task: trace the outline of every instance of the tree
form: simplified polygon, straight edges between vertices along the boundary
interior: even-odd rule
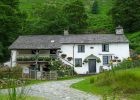
[[[35,15],[38,19],[38,20],[35,25],[35,29],[36,29],[34,33],[41,34],[62,34],[65,26],[66,26],[65,21],[65,17],[63,13],[62,14],[62,9],[59,8],[59,7],[55,5],[56,6],[52,5],[48,5],[46,2],[46,4],[40,5],[36,6],[38,5],[34,5],[34,17]]]
[[[9,56],[8,47],[15,39],[16,38],[22,33],[24,25],[23,24],[25,20],[26,14],[22,13],[19,9],[18,7],[19,5],[19,1],[17,0],[1,0],[0,3],[0,53],[1,51],[0,56],[0,62],[4,62],[4,61],[8,60]]]
[[[99,13],[99,9],[97,0],[94,0],[92,8],[92,13],[94,14],[98,14]]]
[[[87,15],[85,11],[85,9],[83,3],[79,0],[74,0],[76,1],[72,1],[71,3],[65,5],[64,8],[64,12],[66,16],[67,22],[68,23],[66,27],[67,28],[69,28],[69,31],[72,33],[78,33],[84,30],[85,28],[86,30],[87,24],[87,20],[86,22],[87,18]]]
[[[121,25],[124,27],[125,31],[129,32],[133,32],[138,31],[140,30],[140,0],[116,0],[116,4],[115,2],[113,9],[112,7],[111,13],[114,23],[116,26]]]

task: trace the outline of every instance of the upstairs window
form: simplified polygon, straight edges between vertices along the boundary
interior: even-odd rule
[[[75,67],[82,67],[82,58],[75,58]]]
[[[109,52],[109,44],[102,44],[102,51],[105,52]]]
[[[85,45],[78,45],[78,52],[80,53],[85,52]]]

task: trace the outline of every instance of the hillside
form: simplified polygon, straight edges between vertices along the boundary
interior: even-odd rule
[[[108,33],[113,31],[113,26],[111,18],[112,17],[108,15],[108,13],[112,6],[113,2],[113,0],[97,0],[99,9],[99,13],[97,14],[92,14],[92,7],[94,0],[83,0],[86,10],[86,11],[88,15],[88,28],[89,30],[93,30],[99,32],[99,31],[102,32]],[[35,5],[39,5],[37,6],[44,4],[46,1],[48,5],[53,5],[58,6],[61,10],[63,6],[68,3],[72,1],[70,0],[19,0],[21,1],[20,8],[24,11],[28,12],[28,20],[30,20],[35,21],[39,19],[35,18],[33,14],[34,10],[33,6]]]
[[[86,12],[88,16],[88,28],[89,30],[93,30],[94,32],[105,33],[114,33],[114,27],[112,23],[112,19],[110,15],[109,16],[109,11],[112,7],[113,5],[113,1],[115,0],[97,0],[98,4],[98,8],[99,10],[98,14],[93,14],[92,12],[92,8],[94,1],[95,0],[83,0],[86,10]],[[62,9],[64,5],[71,2],[71,0],[19,0],[21,1],[20,6],[21,10],[28,12],[28,20],[33,21],[31,22],[35,22],[39,19],[35,17],[33,13],[34,11],[34,7],[42,5],[43,5],[46,1],[48,5],[54,5],[60,8],[61,9]],[[138,32],[129,34],[126,33],[131,43],[130,45],[131,47],[132,48],[138,52],[140,51],[140,47],[138,43],[139,43],[140,39],[139,36],[140,38],[140,32]]]

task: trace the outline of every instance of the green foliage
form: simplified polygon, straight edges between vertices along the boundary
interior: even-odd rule
[[[17,57],[17,61],[35,61],[36,59],[36,57],[34,56],[32,57]],[[38,61],[49,61],[53,58],[48,57],[38,57]]]
[[[128,34],[128,38],[130,41],[130,45],[131,49],[135,50],[134,51],[134,54],[140,54],[140,32],[136,32],[132,34],[130,34],[132,35]]]
[[[114,27],[112,23],[111,16],[108,15],[109,10],[111,9],[114,2],[114,0],[96,0],[98,3],[99,13],[97,14],[92,14],[92,10],[93,2],[92,0],[79,0],[82,1],[85,9],[85,13],[86,13],[88,17],[87,20],[87,25],[88,25],[86,29],[89,30],[94,30],[94,32],[105,33],[111,33],[113,31],[114,33]],[[42,5],[51,6],[49,7],[54,6],[58,9],[54,14],[58,12],[60,12],[61,19],[63,15],[63,10],[62,12],[63,7],[68,5],[77,0],[19,0],[21,1],[20,6],[21,10],[26,11],[28,14],[28,18],[29,24],[27,24],[27,29],[29,30],[25,33],[34,33],[32,34],[37,33],[37,31],[35,32],[35,30],[36,30],[41,31],[36,28],[36,27],[38,27],[42,24],[41,23],[37,26],[36,26],[36,25],[40,19],[35,15],[34,15],[33,11],[35,13],[39,6],[39,9],[43,9],[45,7]],[[63,21],[65,22],[64,24],[66,24],[65,27],[60,27],[63,32],[63,28],[67,28],[67,26],[68,22],[64,19],[63,19],[60,21],[63,25]],[[47,25],[45,28],[47,29]],[[59,34],[60,31],[58,31],[58,33]],[[45,34],[49,34],[51,33],[47,33]],[[57,34],[57,33],[53,33],[53,34]],[[48,9],[44,10],[47,11],[47,10]]]
[[[26,96],[26,98],[22,99],[20,99],[24,97],[18,98],[17,96],[17,100],[46,100],[44,98],[38,97]],[[0,94],[0,98],[2,98],[0,100],[11,100],[7,98],[9,98],[9,96],[7,95]]]
[[[5,78],[13,78],[18,79],[16,78],[21,78],[22,74],[22,68],[21,68],[17,66],[12,68],[5,67],[1,67],[0,70],[0,79]],[[15,75],[15,73],[16,73],[16,74]]]
[[[65,18],[63,14],[61,9],[58,7],[54,5],[48,5],[46,1],[46,3],[39,5],[37,3],[33,5],[34,10],[33,14],[37,19],[38,17],[37,23],[36,21],[34,26],[31,26],[36,28],[32,31],[35,33],[38,34],[62,34],[65,26],[66,25]]]
[[[110,34],[108,33],[114,32],[114,25],[113,27],[111,16],[104,15],[100,14],[93,14],[95,15],[91,14],[89,15],[89,19],[87,20],[89,24],[88,30],[89,28],[89,30],[93,30],[93,32],[97,33],[95,32],[103,34],[105,33],[106,34]]]
[[[133,61],[128,60],[124,60],[124,61],[120,63],[112,69],[114,69],[114,70],[127,69],[135,68],[140,66],[140,60],[139,59],[137,60],[131,60]]]
[[[68,22],[68,24],[66,28],[69,28],[71,34],[72,33],[77,33],[82,32],[82,30],[86,29],[87,25],[87,20],[86,22],[87,18],[87,14],[86,14],[83,2],[82,2],[79,0],[75,0],[70,3],[65,5],[64,8],[64,12],[66,16],[66,18]]]
[[[94,0],[92,8],[92,13],[94,14],[98,14],[99,13],[99,9],[98,2],[97,0]]]
[[[95,83],[96,86],[110,86],[113,90],[114,92],[131,93],[138,93],[140,88],[137,84],[139,84],[140,82],[140,76],[137,70],[139,69],[137,68],[138,69],[125,70],[123,71],[119,70],[121,71],[116,71],[116,73],[112,73],[111,71],[107,72],[104,73],[97,76]]]
[[[22,34],[24,27],[24,23],[26,18],[26,14],[21,12],[19,8],[19,1],[17,0],[12,0],[8,1],[2,0],[0,2],[0,26],[1,24],[0,29],[0,62],[2,62],[6,60],[8,60],[9,55],[8,46],[16,39],[19,34]]]
[[[57,59],[56,60],[52,60],[51,59],[49,68],[51,71],[58,70],[62,70],[60,71],[67,70],[72,70],[72,67],[68,65],[64,64],[63,63],[61,60]]]
[[[72,85],[72,87],[86,92],[89,93],[91,93],[101,95],[108,100],[122,100],[124,98],[128,99],[131,98],[134,100],[139,100],[140,96],[140,86],[136,84],[140,84],[140,72],[139,74],[140,68],[133,68],[135,69],[121,70],[117,70],[115,74],[110,71],[111,72],[107,72],[100,74],[88,77],[89,78],[85,78],[85,80],[79,82]],[[117,99],[112,99],[115,98]],[[95,81],[92,81],[93,80]]]
[[[140,30],[139,26],[140,28],[140,0],[116,0],[116,2],[111,11],[111,14],[113,18],[113,20],[115,24],[115,25],[119,26],[117,25],[122,25],[127,32],[135,32]]]

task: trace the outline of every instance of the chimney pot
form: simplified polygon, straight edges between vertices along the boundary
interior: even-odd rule
[[[116,27],[116,35],[120,35],[124,34],[124,32],[123,27],[119,25],[120,26]]]
[[[64,30],[64,35],[69,35],[69,31],[68,30]]]

